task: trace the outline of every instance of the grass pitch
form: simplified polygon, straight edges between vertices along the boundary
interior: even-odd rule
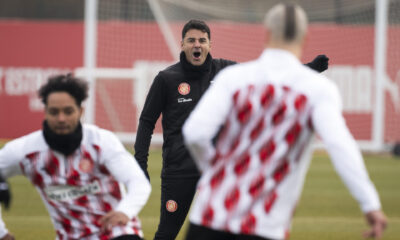
[[[368,228],[356,201],[352,198],[342,182],[334,171],[327,155],[323,152],[316,152],[309,170],[301,199],[294,218],[290,239],[303,240],[338,240],[349,239],[353,240],[362,239],[361,232]],[[17,239],[46,239],[55,239],[55,233],[47,212],[38,194],[29,181],[23,177],[19,176],[10,179],[13,197],[11,209],[7,211],[3,210],[2,214],[8,228],[13,233]],[[364,155],[365,161],[371,177],[377,188],[380,195],[384,210],[389,219],[389,225],[383,240],[400,240],[400,160],[388,155]],[[153,190],[148,202],[140,214],[146,240],[152,239],[157,228],[160,208],[160,191],[161,151],[156,149],[151,151],[149,162],[149,170]],[[176,240],[183,240],[188,222],[186,221]]]

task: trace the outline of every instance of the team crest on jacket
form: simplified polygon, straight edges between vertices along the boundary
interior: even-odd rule
[[[181,83],[178,87],[178,92],[182,95],[186,95],[190,93],[190,85],[188,83],[185,82]]]
[[[87,173],[91,171],[93,167],[93,164],[91,160],[84,158],[79,162],[79,169],[83,172]]]
[[[166,207],[167,211],[171,212],[175,212],[177,210],[178,206],[176,201],[172,200],[168,200],[166,203]]]

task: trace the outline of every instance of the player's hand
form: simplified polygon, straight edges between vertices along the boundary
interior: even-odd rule
[[[320,73],[328,69],[328,64],[329,58],[325,55],[319,55],[313,59],[314,60],[308,63],[304,65],[306,65],[312,69],[319,72]]]
[[[123,213],[119,211],[111,211],[107,213],[107,214],[100,218],[99,223],[100,221],[101,226],[101,230],[102,232],[106,232],[111,231],[111,229],[115,226],[122,225],[122,226],[127,224],[129,220],[128,216]]]
[[[9,185],[7,181],[5,181],[0,175],[0,203],[2,203],[5,209],[8,209],[10,204],[11,198],[11,194]]]
[[[377,211],[371,211],[365,214],[366,219],[371,228],[363,233],[364,238],[373,238],[377,240],[381,239],[384,231],[387,226],[387,219],[383,212],[379,210],[375,210]]]
[[[8,233],[0,239],[1,240],[15,240],[14,236],[12,234]]]

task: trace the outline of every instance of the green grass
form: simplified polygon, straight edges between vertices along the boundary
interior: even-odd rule
[[[349,239],[353,240],[362,239],[361,232],[368,228],[356,202],[351,196],[335,172],[326,154],[321,152],[314,153],[314,158],[308,173],[302,196],[293,221],[291,239],[302,240],[336,240]],[[14,233],[17,239],[55,239],[54,230],[43,204],[38,194],[31,184],[23,177],[14,177],[10,179],[13,196],[12,205],[9,211],[2,211],[4,219],[9,230]],[[371,177],[379,191],[384,210],[389,219],[389,225],[383,240],[400,240],[400,160],[387,155],[364,155],[366,164]],[[151,175],[152,192],[148,202],[140,214],[146,240],[152,239],[157,228],[160,205],[160,190],[161,150],[153,149],[150,154],[149,165],[149,171]],[[176,240],[183,240],[188,223],[187,220]]]

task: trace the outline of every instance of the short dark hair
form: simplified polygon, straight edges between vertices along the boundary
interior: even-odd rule
[[[188,31],[192,29],[196,29],[202,31],[202,32],[206,32],[208,35],[209,41],[211,38],[210,29],[209,27],[204,21],[200,20],[193,19],[189,21],[184,25],[184,26],[182,30],[182,38],[183,40],[185,36]]]
[[[72,96],[75,100],[77,105],[80,107],[82,102],[88,97],[88,83],[81,79],[73,77],[71,73],[65,75],[57,75],[49,78],[46,84],[41,86],[38,92],[39,96],[44,104],[47,105],[47,100],[49,95],[54,92],[66,92]]]

